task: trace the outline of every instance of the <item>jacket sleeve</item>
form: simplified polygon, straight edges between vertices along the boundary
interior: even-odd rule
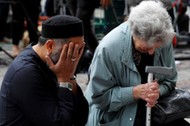
[[[77,94],[74,95],[74,99],[75,103],[74,108],[74,126],[85,126],[85,125],[87,122],[89,111],[88,103],[85,97],[84,96],[82,91],[81,89],[77,84]]]
[[[73,122],[74,108],[74,101],[73,94],[69,89],[65,88],[56,88],[55,83],[51,82],[48,82],[47,78],[43,77],[39,70],[38,70],[33,67],[28,67],[18,71],[12,79],[11,86],[12,84],[11,90],[12,100],[21,110],[34,125],[43,126],[71,126]]]

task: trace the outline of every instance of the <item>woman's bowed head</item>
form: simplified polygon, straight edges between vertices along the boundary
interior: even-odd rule
[[[170,15],[168,13],[161,2],[149,1],[142,1],[140,4],[133,8],[132,9],[128,19],[131,29],[131,31],[134,37],[135,38],[144,42],[151,46],[155,43],[157,47],[167,44],[167,42],[171,42],[175,34],[172,24]]]

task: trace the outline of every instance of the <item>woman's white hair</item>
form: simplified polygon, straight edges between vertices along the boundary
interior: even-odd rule
[[[132,33],[135,36],[146,41],[150,44],[156,43],[157,42],[161,42],[165,43],[170,41],[171,42],[175,34],[174,31],[171,21],[171,18],[161,2],[151,1],[147,0],[149,1],[143,1],[138,5],[133,8],[132,9],[129,16],[128,21],[131,27]]]

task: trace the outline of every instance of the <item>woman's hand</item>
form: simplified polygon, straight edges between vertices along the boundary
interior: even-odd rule
[[[159,85],[155,80],[154,82],[143,84],[141,84],[133,88],[133,94],[135,99],[142,99],[146,101],[147,102],[146,106],[148,107],[152,107],[156,104],[159,97]]]

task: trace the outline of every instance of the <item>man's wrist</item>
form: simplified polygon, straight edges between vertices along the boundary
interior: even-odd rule
[[[72,76],[72,77],[65,79],[67,78],[60,78],[62,77],[58,78],[57,78],[59,82],[66,82],[75,81],[76,80],[76,76]]]
[[[59,85],[57,85],[61,88],[68,88],[71,92],[73,88],[72,84],[73,85],[71,82],[70,82],[59,82]]]
[[[69,79],[71,80],[76,80],[76,76],[74,76]]]

